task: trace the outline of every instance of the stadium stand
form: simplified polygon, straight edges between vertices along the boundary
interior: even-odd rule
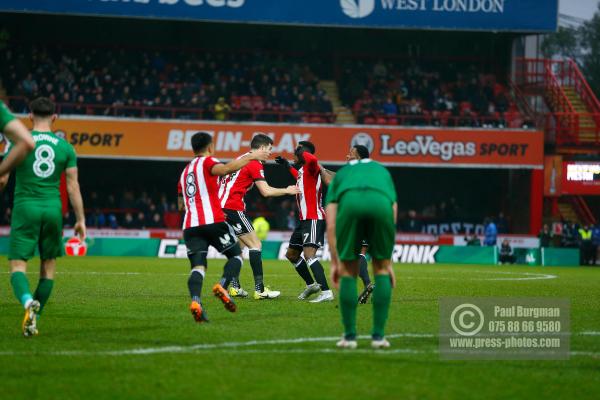
[[[353,112],[356,122],[365,124],[519,128],[532,125],[531,121],[519,110],[508,88],[493,74],[482,73],[473,65],[444,64],[398,60],[345,59],[340,72],[333,88],[327,88],[302,57],[260,52],[184,52],[142,50],[133,52],[124,49],[36,46],[25,52],[10,47],[6,52],[6,61],[0,70],[11,108],[19,112],[27,112],[27,100],[43,94],[56,101],[61,114],[131,117],[279,122],[332,123],[338,118],[332,102],[339,101]],[[331,98],[329,91],[336,97],[339,86],[339,99]]]
[[[57,103],[60,114],[76,114],[126,117],[252,120],[278,122],[333,122],[335,118],[330,101],[310,67],[299,58],[275,56],[257,51],[249,53],[185,53],[169,51],[127,51],[123,49],[37,46],[24,52],[14,48],[6,49],[6,61],[0,69],[10,105],[16,112],[27,112],[27,100],[41,95],[49,97]]]
[[[413,60],[380,60],[368,62],[362,60],[350,59],[345,61],[339,83],[342,100],[347,106],[351,107],[359,123],[389,125],[421,125],[475,127],[502,127],[519,128],[525,125],[533,126],[521,113],[513,100],[507,86],[501,83],[495,75],[482,73],[473,65],[460,65],[456,63],[418,63]]]

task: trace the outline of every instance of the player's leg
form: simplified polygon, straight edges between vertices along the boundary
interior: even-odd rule
[[[340,269],[339,300],[341,317],[344,330],[344,335],[341,341],[337,342],[337,346],[343,348],[356,348],[357,344],[356,340],[357,334],[356,322],[357,308],[357,302],[356,298],[357,288],[357,282],[358,264],[356,259],[352,261],[341,261]]]
[[[237,297],[244,298],[248,296],[248,291],[242,288],[240,280],[240,276],[238,275],[232,279],[230,285],[228,289],[229,295],[232,297]],[[240,250],[243,252],[244,247],[248,247],[243,244],[240,239]],[[243,261],[242,264],[243,267]]]
[[[54,285],[54,278],[56,267],[56,259],[62,256],[64,251],[62,240],[62,209],[60,204],[56,204],[52,207],[47,207],[44,211],[42,217],[42,223],[39,244],[39,248],[41,261],[40,272],[40,276],[36,290],[34,294],[34,299],[40,302],[40,306],[40,315],[49,299]]]
[[[199,227],[184,230],[184,239],[187,249],[187,253],[191,268],[187,283],[191,300],[190,307],[190,311],[196,322],[205,322],[209,320],[203,307],[201,297],[202,289],[207,267],[207,262],[208,242]]]
[[[321,291],[318,296],[314,299],[309,301],[312,303],[317,303],[325,301],[332,301],[334,298],[333,293],[328,284],[324,270],[324,269],[316,255],[317,248],[310,246],[306,246],[304,249],[304,254],[307,260],[307,264],[308,264],[317,283]]]
[[[40,309],[38,314],[41,314],[51,295],[54,284],[54,277],[56,269],[56,258],[52,259],[46,259],[41,261],[40,271],[40,275],[37,288],[34,293],[34,299],[40,302]]]
[[[278,297],[281,293],[278,291],[274,291],[264,285],[264,277],[262,259],[262,243],[254,230],[250,231],[250,232],[240,236],[238,238],[249,250],[249,259],[253,274],[255,285],[255,290],[253,298],[257,300],[262,299],[270,299]]]
[[[208,238],[210,245],[216,248],[219,252],[227,257],[227,261],[224,266],[223,273],[219,283],[213,285],[213,294],[221,300],[227,310],[231,312],[235,312],[237,307],[229,295],[227,289],[233,279],[239,275],[243,261],[240,247],[232,227],[224,222],[206,225],[206,227],[210,233]]]
[[[358,259],[359,271],[358,273],[363,283],[363,290],[358,298],[358,304],[366,304],[373,290],[374,286],[370,279],[368,269],[368,264],[366,256],[366,253],[368,249],[368,245],[366,241],[362,239],[361,247],[361,251]]]
[[[363,283],[363,286],[366,288],[371,282],[368,271],[368,262],[366,257],[367,247],[363,245],[359,254],[358,262],[358,266],[359,270],[358,273]]]
[[[295,266],[295,269],[299,276],[303,279],[306,284],[305,289],[299,294],[298,299],[300,300],[304,300],[311,296],[311,295],[320,291],[320,286],[314,280],[308,268],[306,260],[302,257],[303,245],[303,233],[302,220],[295,229],[291,236],[286,254],[286,258]]]
[[[355,204],[348,204],[345,197],[344,202],[339,204],[336,217],[336,247],[340,261],[341,259],[340,269],[339,292],[339,305],[344,332],[344,336],[342,340],[336,344],[338,347],[347,348],[356,348],[356,342],[357,285],[358,265],[358,253],[359,245],[358,240],[362,237],[359,232],[361,224],[358,215],[354,208]]]
[[[304,240],[303,245],[304,254],[308,264],[316,281],[319,285],[321,292],[317,298],[311,300],[312,303],[316,303],[324,301],[333,301],[333,293],[328,284],[325,272],[316,254],[318,249],[321,247],[324,242],[325,228],[325,220],[307,220],[303,222],[303,236]]]
[[[371,194],[367,200],[372,206],[373,213],[371,219],[366,225],[366,231],[367,239],[370,245],[369,250],[372,257],[372,261],[375,285],[372,296],[373,312],[372,347],[379,348],[389,347],[389,343],[385,338],[385,328],[388,316],[391,301],[392,285],[390,277],[391,257],[395,241],[395,226],[393,220],[393,211],[388,199],[377,194]]]
[[[22,204],[15,204],[12,215],[8,257],[10,268],[10,281],[14,294],[17,299],[25,309],[25,314],[22,323],[23,334],[27,337],[37,334],[36,321],[36,314],[39,310],[39,302],[33,299],[30,289],[29,282],[26,275],[27,261],[33,257],[38,242],[40,230],[40,220],[41,216],[39,207],[27,207]]]
[[[232,227],[234,232],[238,239],[244,234],[249,232],[249,229],[253,229],[251,224],[246,224],[247,219],[246,217],[244,222],[241,218],[244,214],[240,211],[228,209],[223,209],[226,218],[226,222]],[[236,276],[231,282],[231,283],[228,289],[230,297],[241,297],[243,298],[248,296],[248,292],[242,288],[239,276]],[[243,250],[244,244],[240,239],[240,245],[242,252]]]

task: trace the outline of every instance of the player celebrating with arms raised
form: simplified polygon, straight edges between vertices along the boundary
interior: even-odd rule
[[[210,244],[228,258],[220,283],[214,285],[213,294],[221,300],[228,311],[235,312],[236,306],[227,293],[227,288],[233,278],[238,277],[242,262],[241,251],[232,228],[225,222],[225,216],[218,197],[218,177],[227,175],[239,170],[253,160],[266,161],[270,153],[265,150],[256,150],[226,164],[221,164],[214,156],[214,145],[211,134],[200,132],[192,136],[191,143],[195,157],[186,167],[180,176],[178,188],[180,209],[186,209],[183,225],[183,235],[192,269],[188,281],[188,288],[192,301],[189,309],[197,322],[208,321],[205,310],[202,309],[201,292],[207,266],[207,252]]]
[[[294,158],[295,164],[301,167],[297,170],[289,165],[288,161],[280,157],[276,157],[276,162],[287,167],[292,174],[297,180],[297,186],[300,192],[296,197],[300,214],[300,222],[291,236],[286,254],[286,258],[295,265],[297,273],[303,278],[307,286],[298,298],[304,300],[314,293],[321,291],[318,297],[310,301],[314,303],[333,300],[333,294],[328,285],[323,268],[316,256],[317,249],[323,246],[325,226],[325,212],[322,206],[322,193],[321,168],[315,155],[315,146],[311,142],[301,141],[295,151]],[[314,281],[308,268],[312,270]],[[303,252],[305,258],[300,257]]]
[[[53,287],[56,264],[56,258],[63,254],[62,233],[62,206],[59,189],[61,174],[66,171],[67,191],[76,217],[75,230],[81,240],[85,239],[86,229],[83,203],[78,181],[78,171],[75,151],[72,146],[63,139],[53,134],[52,125],[56,118],[54,102],[42,97],[32,101],[30,105],[30,118],[33,122],[32,136],[35,142],[35,148],[16,169],[16,181],[8,257],[11,271],[11,283],[15,295],[26,310],[22,325],[24,336],[29,337],[37,334],[37,318],[48,301]],[[36,247],[39,251],[41,262],[39,282],[35,294],[31,294],[28,280],[26,276],[27,261],[33,257]],[[8,174],[1,178],[5,182],[8,178]],[[13,150],[9,147],[9,155]]]
[[[369,250],[373,259],[372,263],[375,277],[375,286],[373,292],[373,316],[372,347],[377,348],[389,347],[389,343],[383,335],[388,315],[392,289],[396,283],[391,263],[391,259],[395,238],[395,226],[397,211],[397,198],[395,188],[389,172],[380,164],[370,159],[352,160],[337,173],[330,184],[327,199],[327,236],[331,253],[331,273],[334,284],[339,284],[340,307],[345,333],[343,338],[336,346],[344,348],[356,348],[356,325],[358,257],[362,239],[366,239],[370,246]]]
[[[263,197],[273,197],[298,194],[296,186],[290,186],[286,188],[274,188],[266,183],[263,163],[257,160],[252,160],[240,170],[222,178],[220,183],[219,196],[227,221],[233,228],[238,238],[242,244],[249,248],[249,257],[255,283],[254,299],[271,299],[279,296],[280,292],[271,290],[265,286],[263,281],[262,250],[262,244],[245,212],[244,196],[255,184]],[[270,156],[273,142],[269,135],[259,134],[254,136],[251,142],[251,149],[268,151]],[[232,284],[229,294],[235,296],[246,292],[240,287],[234,288],[237,278]]]

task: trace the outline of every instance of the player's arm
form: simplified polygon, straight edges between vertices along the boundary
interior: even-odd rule
[[[178,196],[178,210],[180,211],[184,211],[185,209],[185,205],[184,201],[183,196],[184,195],[180,194]]]
[[[66,168],[66,183],[68,195],[75,214],[76,220],[74,227],[75,232],[80,236],[81,240],[84,240],[86,236],[86,231],[84,207],[78,180],[78,168],[76,167]]]
[[[10,173],[3,174],[5,175],[0,176],[0,192],[4,191],[5,188],[8,183],[10,175]]]
[[[35,147],[35,143],[29,131],[21,121],[17,119],[12,119],[4,126],[3,131],[4,135],[11,141],[10,150],[0,164],[0,176],[2,176],[16,167]]]
[[[394,221],[394,225],[397,225],[398,213],[398,207],[397,202],[394,202],[392,205],[393,215]]]
[[[320,168],[319,167],[318,159],[312,154],[307,151],[301,151],[297,153],[299,159],[304,161],[304,164],[307,170],[311,171],[315,171]]]
[[[324,166],[320,166],[320,173],[322,181],[323,181],[328,187],[331,182],[335,176],[336,173],[323,167]]]
[[[278,156],[274,159],[276,163],[283,166],[288,169],[288,170],[296,180],[298,177],[298,172],[291,164],[288,160],[280,156]]]
[[[269,152],[264,150],[254,150],[249,153],[245,155],[226,164],[215,164],[211,169],[211,174],[218,176],[224,176],[230,174],[239,170],[248,164],[251,160],[266,161],[269,156]]]
[[[287,195],[295,195],[300,193],[300,190],[295,186],[291,185],[286,188],[275,188],[270,186],[265,180],[259,180],[254,182],[262,196],[267,197],[277,197]]]

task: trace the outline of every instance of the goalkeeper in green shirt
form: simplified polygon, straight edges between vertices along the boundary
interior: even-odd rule
[[[357,345],[356,322],[358,259],[361,248],[361,240],[365,239],[369,244],[369,251],[372,257],[375,284],[373,291],[373,315],[372,348],[386,348],[390,345],[383,334],[388,315],[392,289],[395,285],[395,277],[391,263],[391,259],[395,238],[395,227],[397,211],[397,199],[394,184],[387,169],[369,158],[359,160],[352,160],[335,174],[328,189],[326,210],[327,226],[327,237],[331,254],[331,267],[332,281],[339,286],[340,308],[345,332],[343,338],[337,343],[337,347],[354,349]]]
[[[37,317],[42,311],[50,296],[53,287],[56,264],[56,258],[63,254],[62,233],[62,206],[59,187],[62,173],[66,172],[67,191],[76,217],[75,231],[83,241],[86,233],[83,203],[79,187],[77,163],[75,152],[70,143],[52,133],[52,124],[56,118],[54,102],[42,97],[31,102],[30,107],[33,126],[32,135],[35,147],[16,168],[16,182],[12,215],[8,258],[11,272],[10,282],[15,295],[25,309],[22,327],[24,336],[29,337],[37,334]],[[26,275],[27,263],[34,255],[37,248],[41,257],[40,277],[37,288],[32,295]],[[9,143],[6,158],[11,158],[17,146]],[[5,187],[9,174],[4,174],[0,179],[0,186]]]

